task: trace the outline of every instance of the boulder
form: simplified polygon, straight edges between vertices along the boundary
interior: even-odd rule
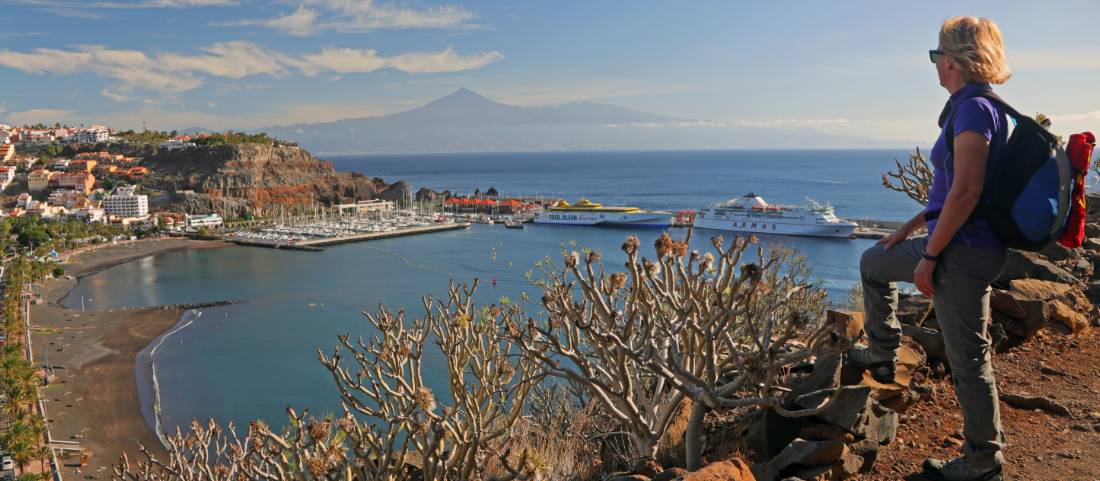
[[[1071,284],[1034,279],[1016,279],[1009,282],[1011,290],[1019,293],[1031,299],[1041,300],[1046,301],[1058,298],[1068,293],[1073,287]]]
[[[684,481],[756,481],[756,478],[746,463],[739,459],[735,458],[728,460],[722,461],[710,464],[699,470],[685,474],[680,478]]]
[[[1005,285],[1015,279],[1036,279],[1073,284],[1079,281],[1072,273],[1044,258],[1039,253],[1008,249],[1006,263],[999,276],[994,282],[1000,285]]]
[[[865,473],[870,472],[877,457],[881,444],[872,440],[862,440],[848,446],[851,453],[862,457],[863,463],[858,472]]]
[[[844,479],[858,474],[862,468],[865,462],[863,457],[848,449],[836,463],[834,472],[839,479]]]
[[[1002,324],[1009,335],[1019,338],[1029,338],[1041,329],[1046,326],[1053,308],[1050,304],[1043,300],[1030,298],[1017,291],[1003,291],[995,297],[996,302],[991,298],[992,317],[993,322]]]
[[[1100,281],[1092,281],[1088,286],[1086,291],[1086,295],[1088,299],[1093,303],[1100,303]]]
[[[872,388],[868,386],[844,386],[837,391],[828,408],[812,417],[817,420],[837,426],[848,432],[855,433],[859,427],[864,413],[870,408]],[[806,409],[818,406],[834,393],[834,389],[826,389],[799,397],[795,401],[797,406]]]
[[[857,429],[856,435],[860,438],[876,442],[882,445],[888,444],[895,439],[899,423],[898,415],[896,411],[885,407],[877,403],[872,403],[870,409],[864,413],[863,422]]]
[[[904,410],[913,400],[908,395],[909,387],[912,379],[912,375],[920,365],[924,364],[925,360],[922,355],[910,346],[903,344],[898,351],[898,361],[894,383],[885,384],[875,381],[868,370],[863,373],[860,384],[872,388],[871,397],[879,402],[898,410]]]
[[[750,416],[744,429],[744,438],[746,443],[756,454],[760,460],[766,461],[777,455],[793,440],[797,438],[799,433],[808,422],[802,418],[791,418],[785,417],[768,408],[759,410]]]
[[[1048,259],[1055,262],[1070,260],[1075,260],[1081,257],[1082,252],[1081,248],[1073,249],[1064,246],[1057,242],[1053,242],[1039,251],[1039,254]]]
[[[820,357],[812,365],[812,372],[791,380],[791,392],[788,396],[789,399],[794,399],[812,392],[834,388],[840,385],[841,364],[841,356],[835,353]]]
[[[826,314],[827,323],[834,328],[835,332],[848,339],[855,340],[860,338],[863,332],[864,324],[864,314],[862,311],[844,310],[837,310],[829,309]]]
[[[763,475],[758,477],[763,481],[772,480],[781,478],[785,474],[793,474],[797,475],[797,471],[802,468],[827,467],[840,460],[847,450],[845,443],[838,441],[811,441],[800,439],[794,439],[783,451],[764,466]]]
[[[1086,239],[1083,240],[1082,247],[1086,250],[1100,250],[1100,224],[1093,223],[1091,224],[1086,224]],[[1088,232],[1090,225],[1093,230],[1091,234]]]
[[[672,481],[682,479],[682,477],[691,473],[685,469],[676,467],[666,469],[656,476],[652,478],[652,481]]]
[[[942,333],[940,331],[924,327],[916,326],[903,325],[902,328],[903,335],[910,337],[915,342],[921,346],[930,362],[934,360],[941,363],[947,363],[946,348]]]
[[[898,307],[895,311],[895,315],[899,322],[904,324],[920,326],[925,320],[933,309],[933,303],[932,299],[921,295],[914,295],[901,298],[899,298]]]
[[[651,481],[651,478],[643,475],[635,474],[619,474],[617,475],[613,475],[607,478],[606,477],[606,481]]]
[[[1089,327],[1089,321],[1087,317],[1079,313],[1061,301],[1052,301],[1053,307],[1050,313],[1050,320],[1060,323],[1070,330],[1070,332],[1075,333],[1081,332]]]

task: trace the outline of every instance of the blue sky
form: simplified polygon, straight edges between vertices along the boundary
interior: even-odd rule
[[[935,130],[934,122],[946,96],[927,57],[942,19],[955,15],[984,15],[1000,23],[1015,76],[998,90],[1023,112],[1041,111],[1055,117],[1055,130],[1065,133],[1100,127],[1100,26],[1100,1],[918,2],[547,1],[177,0],[2,0],[0,12],[0,122],[101,123],[120,128],[247,128],[386,114],[414,107],[464,86],[501,102],[528,106],[592,100],[682,118],[736,125],[813,128],[829,133],[930,143]]]

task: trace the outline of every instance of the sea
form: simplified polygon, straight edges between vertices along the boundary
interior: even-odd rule
[[[319,253],[244,247],[166,253],[117,266],[83,278],[61,303],[67,307],[111,308],[226,300],[238,303],[191,313],[139,355],[138,376],[144,416],[151,426],[159,422],[152,406],[159,396],[160,427],[167,432],[207,418],[244,427],[250,420],[263,419],[273,426],[285,425],[288,406],[320,415],[340,412],[340,402],[330,374],[318,362],[318,352],[331,353],[339,334],[371,335],[363,311],[403,309],[409,318],[423,313],[423,296],[445,294],[448,282],[479,283],[478,302],[491,303],[506,297],[516,302],[533,291],[527,273],[537,274],[536,263],[548,259],[560,262],[562,252],[590,248],[601,252],[608,270],[620,269],[626,257],[618,248],[628,235],[637,235],[648,253],[661,231],[530,225],[521,230],[495,225],[473,225],[469,229],[330,247]],[[502,194],[558,196],[571,200],[583,197],[609,205],[629,205],[676,210],[693,209],[751,192],[773,202],[803,205],[808,197],[834,206],[842,218],[903,221],[919,210],[918,204],[881,186],[881,175],[910,154],[903,150],[745,150],[669,152],[579,152],[350,156],[329,158],[337,169],[408,182],[412,187],[468,193],[493,187]],[[809,263],[816,283],[838,301],[858,279],[858,257],[873,241],[787,237],[761,237],[762,243],[779,243],[799,249]],[[428,384],[437,392],[445,392],[444,359],[429,355],[425,369]],[[698,231],[693,234],[693,248],[706,250],[715,231]],[[146,359],[152,357],[157,389],[153,389]],[[672,236],[685,237],[687,229],[670,229]]]

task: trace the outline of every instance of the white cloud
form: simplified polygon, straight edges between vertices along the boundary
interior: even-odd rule
[[[778,119],[750,120],[737,120],[734,124],[740,126],[765,127],[801,127],[846,124],[850,121],[845,118],[824,118],[820,119],[806,118],[780,118]]]
[[[237,0],[142,0],[120,1],[86,0],[9,0],[13,3],[46,8],[49,11],[60,14],[67,12],[80,12],[80,9],[133,9],[156,8],[184,8],[222,6],[230,6],[239,4]]]
[[[283,31],[292,35],[303,36],[310,35],[313,31],[318,14],[315,10],[309,9],[302,5],[295,12],[287,15],[265,20],[248,20],[237,22],[237,25],[243,26],[252,25],[267,27]]]
[[[67,117],[70,122],[99,123],[121,129],[140,128],[143,124],[151,129],[166,130],[195,126],[217,130],[230,129],[240,130],[260,128],[267,126],[322,122],[351,118],[375,116],[384,113],[373,105],[348,103],[335,104],[317,103],[278,105],[267,110],[248,112],[235,112],[232,116],[217,112],[192,110],[176,111],[153,106],[145,106],[133,111],[89,115],[76,119],[72,113]],[[218,105],[209,103],[205,106],[214,109]],[[50,120],[50,124],[60,120]]]
[[[129,102],[131,99],[127,94],[120,90],[112,90],[108,88],[104,88],[100,92],[102,96],[111,100],[118,102]]]
[[[412,73],[455,72],[480,68],[504,57],[498,51],[462,56],[449,47],[439,52],[415,52],[386,57],[373,50],[341,49],[326,49],[316,53],[295,57],[261,47],[250,42],[234,41],[213,44],[200,49],[202,54],[163,53],[151,56],[142,51],[113,49],[95,45],[76,46],[72,51],[43,48],[21,53],[0,48],[0,65],[28,73],[65,75],[91,73],[114,80],[116,84],[100,92],[103,96],[118,101],[128,101],[135,90],[162,96],[169,96],[195,89],[204,83],[204,77],[238,79],[259,75],[281,77],[289,75],[292,69],[310,76],[328,72],[339,74],[372,72],[381,69],[391,69]]]
[[[40,108],[16,112],[11,112],[6,115],[9,123],[16,125],[20,125],[42,123],[50,124],[61,121],[62,122],[72,118],[75,113],[73,110]]]
[[[668,122],[646,122],[640,123],[636,122],[617,124],[606,124],[605,127],[612,128],[634,127],[639,128],[660,128],[665,127],[688,128],[727,128],[731,126],[725,122],[705,121],[670,121]]]
[[[1090,112],[1070,114],[1052,115],[1051,117],[1053,121],[1070,121],[1093,120],[1100,120],[1100,110],[1095,110]]]
[[[1100,57],[1095,56],[1095,51],[1091,49],[1021,49],[1009,51],[1008,60],[1011,68],[1015,70],[1034,70],[1038,71],[1061,70],[1075,71],[1086,70],[1100,70]]]
[[[454,72],[477,69],[504,58],[499,52],[490,52],[468,56],[457,54],[451,46],[440,52],[420,52],[403,54],[387,58],[381,56],[374,50],[338,49],[325,49],[318,53],[303,56],[306,65],[302,69],[308,74],[315,74],[322,71],[330,71],[340,73],[364,73],[386,68],[390,68],[411,73],[431,73]]]
[[[420,9],[410,8],[391,3],[377,3],[372,0],[302,0],[294,12],[270,18],[211,23],[216,26],[257,26],[275,29],[292,35],[305,36],[319,31],[332,32],[360,32],[384,29],[432,28],[437,29],[470,29],[479,27],[471,22],[478,17],[472,12],[461,7],[450,5],[432,6]]]

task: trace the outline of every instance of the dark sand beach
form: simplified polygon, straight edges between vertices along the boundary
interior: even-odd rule
[[[55,378],[44,391],[49,425],[56,441],[75,441],[90,454],[88,465],[78,472],[79,456],[74,454],[59,458],[64,476],[70,479],[94,478],[107,479],[111,478],[110,468],[123,450],[133,459],[139,456],[138,445],[144,445],[159,457],[166,456],[163,447],[142,416],[135,370],[135,357],[151,341],[174,325],[182,314],[182,310],[153,307],[131,309],[71,310],[61,307],[58,302],[77,282],[72,276],[79,277],[144,257],[177,250],[217,248],[229,245],[224,243],[181,239],[156,239],[106,246],[73,255],[63,265],[67,272],[67,277],[47,282],[42,293],[45,303],[31,306],[32,341],[36,363],[54,365]]]

